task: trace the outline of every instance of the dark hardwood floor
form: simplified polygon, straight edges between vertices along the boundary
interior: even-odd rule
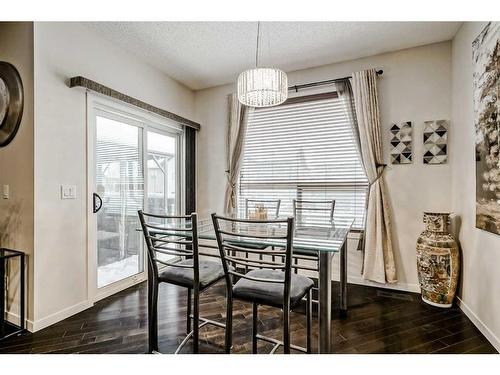
[[[419,295],[353,285],[349,285],[349,313],[347,318],[332,317],[333,353],[498,353],[458,308],[442,309],[429,306],[420,301]],[[145,282],[99,302],[92,308],[38,332],[0,341],[0,353],[145,353],[147,339],[146,286]],[[159,324],[160,350],[165,353],[172,353],[185,334],[185,310],[186,289],[163,284],[160,289]],[[234,308],[234,353],[251,353],[251,305],[236,301]],[[203,295],[201,305],[202,316],[224,322],[225,316],[224,285],[218,284]],[[279,338],[282,331],[279,310],[261,307],[259,311],[259,332],[269,336]],[[200,351],[204,353],[221,353],[223,349],[224,331],[216,327],[204,327],[201,331]],[[305,319],[303,307],[291,315],[292,343],[305,346]],[[271,350],[271,345],[263,342],[259,346],[259,352],[265,353]],[[317,335],[314,335],[314,352],[317,352]],[[191,353],[191,346],[187,345],[182,352]],[[338,291],[338,284],[334,283],[334,296]],[[315,317],[313,329],[317,331],[317,321]],[[334,312],[337,307],[334,300]]]

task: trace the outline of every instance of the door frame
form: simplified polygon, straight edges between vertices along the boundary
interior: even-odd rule
[[[126,121],[127,124],[138,127],[141,134],[142,144],[140,144],[142,169],[144,186],[143,207],[147,209],[148,196],[147,165],[147,132],[151,131],[171,136],[176,136],[177,141],[177,184],[176,188],[179,193],[177,197],[177,204],[178,214],[182,213],[184,209],[185,194],[184,190],[185,182],[184,160],[185,156],[185,144],[184,129],[180,124],[131,105],[126,104],[99,94],[87,91],[86,95],[87,119],[87,225],[87,299],[93,303],[142,282],[147,280],[147,259],[144,241],[140,249],[143,253],[143,271],[134,275],[100,288],[97,285],[97,217],[93,210],[93,199],[92,194],[95,190],[96,134],[96,124],[95,119],[98,112],[103,112],[112,119]]]

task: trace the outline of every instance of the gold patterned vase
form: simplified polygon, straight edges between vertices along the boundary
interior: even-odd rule
[[[457,244],[454,238],[449,232],[449,213],[424,213],[424,220],[425,228],[418,238],[416,250],[417,254],[417,259],[418,277],[421,290],[422,300],[431,305],[446,308],[451,308],[455,294],[458,280],[460,262],[460,258]]]

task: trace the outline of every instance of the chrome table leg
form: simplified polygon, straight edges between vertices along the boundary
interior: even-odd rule
[[[347,239],[342,246],[340,252],[340,317],[344,319],[347,315]]]
[[[331,353],[331,267],[332,253],[324,251],[320,251],[319,254],[319,353]]]

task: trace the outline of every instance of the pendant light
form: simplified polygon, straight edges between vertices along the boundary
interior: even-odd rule
[[[265,68],[259,67],[259,50],[260,22],[257,22],[257,29],[256,58],[256,66],[254,69],[246,70],[239,75],[237,85],[239,101],[243,104],[250,107],[269,107],[278,105],[282,103],[287,99],[288,93],[288,82],[286,73],[279,69],[275,68]]]

